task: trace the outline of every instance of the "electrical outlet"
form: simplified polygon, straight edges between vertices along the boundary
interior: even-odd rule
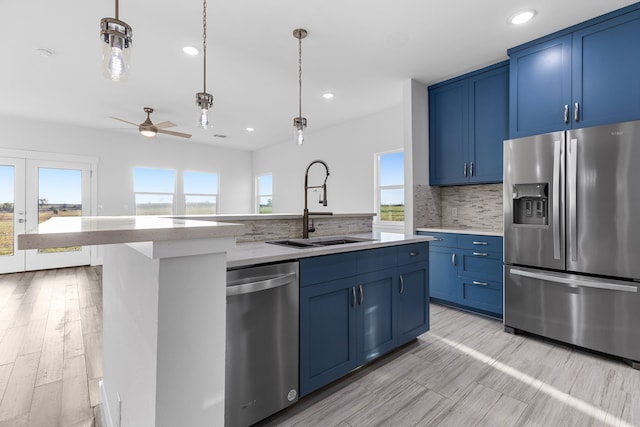
[[[456,217],[458,216],[458,212],[457,208],[452,208],[451,211],[452,217]]]

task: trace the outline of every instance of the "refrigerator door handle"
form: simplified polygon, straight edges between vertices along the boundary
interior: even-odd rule
[[[577,183],[577,158],[578,152],[577,143],[577,139],[571,139],[569,146],[569,167],[570,171],[568,176],[569,182],[569,243],[570,259],[573,261],[577,261]]]
[[[569,276],[563,276],[552,274],[548,274],[514,268],[510,268],[508,273],[515,275],[552,282],[563,284],[572,287],[584,287],[608,290],[636,293],[638,292],[638,287],[636,286],[625,285],[616,283],[604,282],[597,280],[586,278],[580,278],[580,279]]]
[[[552,202],[552,219],[553,249],[554,259],[561,259],[560,234],[560,191],[561,183],[560,185],[561,163],[561,145],[562,141],[556,140],[554,144],[553,175],[553,186],[552,191],[553,195]]]

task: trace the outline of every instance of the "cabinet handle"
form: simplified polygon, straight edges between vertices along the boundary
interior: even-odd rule
[[[564,123],[567,124],[569,123],[569,105],[567,104],[565,104],[564,109]]]
[[[451,262],[453,266],[456,266],[456,253],[453,253],[451,258]]]
[[[355,307],[357,302],[356,291],[355,287],[352,287],[352,294],[353,298],[352,307]]]
[[[408,254],[412,257],[417,256],[419,255],[419,251],[412,251]]]
[[[480,256],[485,257],[489,255],[486,253],[477,252],[473,252],[473,255],[476,256]]]
[[[402,274],[399,276],[400,280],[400,294],[403,294],[404,290],[404,278]]]
[[[488,286],[488,283],[484,282],[475,281],[471,282],[475,285],[486,286]]]
[[[361,285],[359,285],[360,297],[360,299],[359,304],[362,305],[364,300],[364,295],[363,286]]]
[[[467,175],[467,164],[465,161],[463,169],[463,174],[465,178]]]
[[[488,245],[488,242],[480,241],[473,241],[472,243],[475,245],[479,245],[486,246]]]
[[[468,175],[472,176],[474,175],[473,168],[473,162],[470,162],[470,174]]]
[[[443,239],[441,238],[433,238],[433,241],[443,241]]]
[[[579,104],[577,101],[574,106],[574,119],[576,122],[579,121],[580,116],[579,111]]]

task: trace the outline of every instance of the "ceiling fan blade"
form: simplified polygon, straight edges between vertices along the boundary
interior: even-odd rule
[[[138,127],[139,125],[140,124],[133,123],[116,117],[110,116],[110,118],[127,123],[134,126]]]
[[[162,129],[158,129],[156,133],[160,133],[175,136],[186,138],[191,138],[192,135],[190,134],[173,131],[170,131]]]
[[[155,125],[158,129],[162,129],[171,127],[175,127],[176,125],[170,121],[166,121],[159,123],[155,124]]]

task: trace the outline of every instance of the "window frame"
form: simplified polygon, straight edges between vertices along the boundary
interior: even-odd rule
[[[180,188],[181,186],[182,193],[181,197],[182,203],[182,210],[185,215],[191,215],[186,213],[187,207],[187,196],[213,196],[215,199],[215,213],[207,213],[203,215],[217,215],[219,212],[219,200],[220,178],[220,174],[216,172],[208,172],[192,170],[183,170],[181,176],[182,179]],[[216,182],[216,186],[215,193],[189,193],[185,191],[185,175],[187,172],[191,172],[203,174],[215,175]]]
[[[381,208],[382,190],[403,190],[403,194],[406,195],[405,184],[406,183],[404,171],[405,167],[403,162],[403,185],[381,185],[381,158],[384,156],[393,154],[402,153],[404,158],[404,149],[397,149],[388,151],[376,153],[374,155],[374,169],[375,173],[374,180],[374,210],[376,214],[374,218],[374,224],[393,227],[404,228],[405,221],[391,221],[382,219]],[[406,219],[406,199],[403,195],[403,206],[405,207],[404,214]]]
[[[270,171],[265,173],[262,173],[255,176],[255,182],[254,205],[254,212],[258,214],[270,214],[268,213],[264,213],[260,212],[260,199],[263,197],[270,197],[272,202],[272,214],[273,212],[273,175]],[[264,176],[271,176],[271,183],[272,187],[271,189],[271,193],[267,194],[260,194],[260,177]]]
[[[171,204],[171,214],[175,215],[177,211],[177,199],[178,175],[179,177],[177,169],[139,166],[135,166],[132,170],[133,196],[133,212],[135,216],[145,216],[149,214],[138,214],[137,209],[138,206],[137,201],[137,195],[166,195],[171,196],[172,201]],[[157,171],[172,171],[174,175],[173,178],[173,184],[174,188],[172,193],[164,192],[136,191],[135,169],[145,169]],[[163,213],[158,215],[164,215]]]

